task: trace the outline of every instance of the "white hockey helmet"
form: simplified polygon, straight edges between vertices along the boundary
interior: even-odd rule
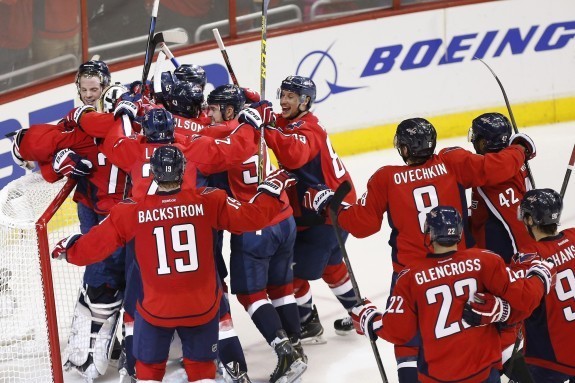
[[[108,86],[102,93],[99,100],[97,105],[97,109],[99,112],[110,113],[114,111],[117,101],[120,96],[129,90],[123,85],[117,82]]]

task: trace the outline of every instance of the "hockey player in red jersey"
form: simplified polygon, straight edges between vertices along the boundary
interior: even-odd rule
[[[459,245],[460,249],[471,247],[474,243],[467,228],[467,204],[465,196],[465,189],[475,186],[499,184],[511,178],[519,172],[525,159],[525,147],[518,145],[511,145],[498,153],[490,153],[483,156],[477,155],[458,147],[447,148],[434,155],[437,136],[434,126],[423,118],[413,118],[402,121],[397,127],[394,144],[407,166],[384,166],[376,171],[368,181],[367,192],[353,205],[340,211],[338,218],[339,225],[357,238],[366,237],[380,231],[385,212],[392,231],[389,242],[394,271],[390,291],[392,291],[399,272],[424,255],[427,249],[424,245],[424,223],[428,212],[439,204],[453,206],[464,215],[464,226],[463,239]],[[399,381],[403,383],[416,382],[416,343],[404,346],[396,347]],[[313,187],[307,199],[310,207],[320,211],[324,210],[331,196],[324,191],[320,193]],[[517,140],[528,147],[531,154],[536,150],[528,137],[520,136]]]
[[[231,234],[230,275],[231,291],[243,306],[260,332],[270,345],[278,335],[289,337],[294,349],[288,354],[278,352],[278,365],[271,378],[271,382],[281,381],[292,382],[304,371],[306,358],[300,342],[301,330],[297,306],[293,293],[293,273],[292,269],[293,249],[296,233],[296,227],[287,195],[283,192],[280,198],[284,204],[282,209],[269,225],[258,231]],[[234,131],[238,134],[244,134],[243,130],[248,129],[257,130],[263,122],[258,112],[254,109],[247,108],[242,110],[244,103],[244,91],[238,87],[230,84],[217,87],[207,97],[209,113],[214,123],[204,130],[202,134],[220,137],[229,134]],[[243,202],[248,202],[258,186],[258,145],[253,145],[238,149],[244,153],[245,161],[216,174],[211,174],[208,179],[210,185],[226,190],[229,196]],[[292,359],[301,361],[299,371],[286,369]],[[264,154],[264,171],[270,170],[271,166],[266,150]],[[272,117],[271,104],[267,112],[262,110],[264,115]],[[246,122],[241,128],[237,128],[238,122]],[[262,105],[253,103],[254,108]]]
[[[316,308],[313,304],[309,281],[322,278],[328,285],[343,307],[349,312],[356,299],[332,226],[312,211],[303,208],[304,195],[309,186],[323,184],[335,189],[344,181],[352,182],[349,174],[331,144],[327,132],[310,109],[316,99],[316,86],[310,78],[299,76],[289,76],[283,80],[279,89],[281,112],[276,115],[275,128],[268,126],[265,130],[265,140],[274,153],[282,167],[296,174],[299,180],[297,187],[288,192],[298,229],[294,251],[294,287],[302,328],[302,339],[304,343],[313,342],[318,343],[325,342],[321,337],[323,330]],[[337,335],[345,335],[353,332],[351,317],[335,320],[334,325]],[[355,198],[355,189],[346,198],[346,202],[353,202]],[[344,241],[347,237],[347,233],[343,233]]]
[[[525,334],[525,344],[524,351],[529,370],[535,382],[561,383],[567,380],[571,381],[575,380],[575,355],[572,349],[572,341],[575,337],[575,228],[569,228],[559,232],[558,227],[563,206],[560,194],[551,189],[534,189],[525,193],[518,210],[518,216],[536,242],[536,250],[538,255],[554,263],[557,273],[557,283],[544,300],[524,322]],[[467,310],[488,318],[492,311],[485,307],[478,306],[472,302]],[[520,270],[525,268],[524,264],[511,266],[517,277],[524,275]],[[485,296],[481,299],[488,300],[505,298],[499,294],[489,291],[499,297]],[[508,321],[513,323],[516,316],[514,308]],[[530,256],[518,256],[516,261],[521,262]],[[526,313],[519,313],[520,319]],[[498,322],[505,320],[497,317]]]
[[[110,83],[110,72],[105,62],[92,60],[80,65],[76,77],[77,91],[84,105],[74,110],[57,125],[33,125],[28,130],[20,132],[15,141],[16,150],[23,159],[38,162],[42,174],[47,181],[52,182],[64,176],[78,179],[74,197],[76,201],[81,232],[87,232],[105,218],[111,208],[122,199],[125,183],[125,174],[110,162],[98,149],[92,137],[77,129],[74,120],[87,110],[92,110],[97,106],[99,98]],[[124,249],[119,249],[114,255],[103,261],[89,266],[85,270],[81,290],[72,323],[72,329],[64,357],[66,366],[75,368],[90,380],[104,374],[108,366],[109,348],[114,346],[116,324],[119,318],[125,284]]]
[[[534,259],[524,279],[512,278],[501,257],[489,251],[477,248],[458,250],[457,243],[462,240],[463,224],[458,210],[449,206],[435,206],[426,216],[424,231],[433,251],[413,262],[400,274],[384,315],[378,312],[376,306],[366,299],[354,307],[352,313],[357,332],[374,340],[380,337],[394,344],[405,344],[415,337],[421,337],[418,359],[418,382],[434,382],[491,383],[500,381],[499,370],[501,366],[500,338],[496,326],[487,321],[480,327],[471,327],[461,320],[464,305],[477,292],[495,292],[508,300],[512,307],[527,312],[532,311],[555,282],[555,271],[552,263]],[[508,311],[500,314],[505,317],[509,315]]]
[[[535,242],[529,235],[523,223],[517,220],[517,209],[523,196],[530,186],[525,165],[520,171],[511,178],[501,183],[494,185],[486,185],[472,188],[469,220],[471,232],[479,247],[492,251],[503,257],[506,264],[510,263],[513,255],[517,253],[528,253],[533,251]],[[505,116],[499,113],[485,113],[474,119],[470,128],[468,137],[472,143],[477,154],[497,153],[509,145],[512,129],[510,122]],[[501,329],[502,345],[503,370],[512,380],[523,381],[520,375],[526,373],[525,361],[522,356],[522,352],[515,352],[513,363],[509,362],[516,344],[518,328],[510,326]]]
[[[215,382],[215,359],[217,351],[218,327],[218,312],[221,293],[213,257],[213,229],[225,229],[235,232],[258,229],[266,225],[279,211],[281,204],[278,199],[282,190],[296,182],[286,171],[279,171],[271,175],[258,188],[258,192],[251,203],[243,203],[228,197],[224,191],[204,187],[194,192],[182,193],[180,188],[186,163],[182,152],[174,146],[163,146],[155,151],[150,161],[153,175],[159,185],[158,194],[144,197],[140,202],[128,200],[116,206],[107,219],[84,236],[74,235],[60,241],[51,254],[56,258],[64,258],[71,263],[83,265],[102,260],[118,247],[133,241],[138,265],[142,278],[144,293],[139,299],[136,314],[134,348],[137,361],[137,378],[141,381],[161,382],[164,372],[171,337],[176,330],[182,340],[185,369],[189,382]],[[278,348],[290,347],[289,339],[277,339],[273,344]]]

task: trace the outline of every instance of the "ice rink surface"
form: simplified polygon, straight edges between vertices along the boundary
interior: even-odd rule
[[[302,382],[319,383],[339,383],[350,382],[373,383],[381,381],[369,341],[364,337],[354,334],[343,337],[334,334],[333,321],[347,314],[322,280],[312,282],[312,291],[325,332],[326,344],[305,346],[305,351],[309,358],[307,371],[302,377]],[[362,295],[367,297],[383,310],[388,295],[391,276],[390,248],[387,243],[390,231],[385,219],[381,232],[361,240],[349,237],[346,247]],[[575,122],[520,129],[533,138],[537,146],[537,157],[530,162],[537,188],[549,187],[560,190],[575,140]],[[276,357],[271,347],[267,345],[240,304],[232,296],[231,301],[235,328],[242,342],[248,365],[250,378],[257,383],[268,382],[276,363]],[[380,166],[403,163],[395,148],[342,158],[353,179],[359,197],[366,189],[367,180]],[[380,339],[376,342],[390,383],[397,382],[396,365],[391,345]],[[566,194],[562,220],[564,228],[575,226],[575,174]],[[184,374],[176,362],[170,362],[164,382],[177,383],[187,382]],[[437,150],[445,147],[458,146],[473,150],[465,137],[438,140]],[[103,383],[119,382],[118,373],[110,367],[107,374],[95,381]],[[77,373],[69,372],[64,374],[66,383],[83,382]]]

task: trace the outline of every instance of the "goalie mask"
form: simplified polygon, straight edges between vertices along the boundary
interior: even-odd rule
[[[142,122],[142,126],[145,137],[146,135],[147,142],[158,143],[168,143],[173,142],[174,136],[175,120],[170,112],[161,108],[155,108],[150,110],[145,114]]]
[[[426,220],[424,226],[424,233],[429,235],[431,241],[443,246],[452,246],[460,242],[461,240],[463,229],[463,225],[461,216],[457,210],[450,206],[437,206],[427,213]]]
[[[162,146],[155,150],[150,160],[151,170],[157,183],[176,182],[180,183],[182,182],[186,161],[180,149],[174,146]]]
[[[545,188],[547,189],[535,189],[526,192],[518,208],[518,219],[524,221],[524,217],[531,217],[535,226],[546,225],[559,224],[563,207],[561,195],[553,189]]]
[[[226,84],[228,85],[223,85],[216,88],[208,95],[207,101],[208,105],[219,105],[222,116],[225,116],[225,108],[229,106],[233,107],[234,113],[233,118],[243,109],[246,101],[244,93],[241,88],[231,84]]]
[[[117,102],[121,95],[129,91],[127,88],[119,83],[114,84],[109,86],[105,89],[100,97],[97,107],[97,111],[105,113],[110,113],[114,111]]]
[[[394,139],[394,146],[407,164],[409,158],[415,163],[422,163],[432,156],[435,150],[437,136],[436,131],[432,124],[424,118],[412,118],[403,121],[398,125]],[[407,147],[407,156],[402,153],[402,146]]]
[[[281,98],[281,91],[283,90],[292,92],[298,95],[301,99],[299,101],[300,105],[299,107],[301,111],[301,106],[307,102],[307,104],[302,111],[309,110],[315,101],[316,97],[316,86],[314,82],[310,78],[301,76],[289,76],[283,80],[281,84],[280,89],[278,89],[278,99]]]
[[[512,133],[512,127],[507,117],[499,113],[485,113],[474,119],[468,133],[468,140],[473,143],[475,150],[478,154],[483,154],[489,152],[497,152],[509,145],[509,140]]]

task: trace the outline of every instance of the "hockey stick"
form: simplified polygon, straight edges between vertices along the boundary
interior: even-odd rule
[[[152,45],[153,40],[158,11],[159,5],[159,0],[154,0],[151,16],[148,38],[146,47],[144,65],[143,67],[141,92],[143,92],[145,87],[146,82],[150,68],[153,55],[154,55],[155,46]]]
[[[266,64],[267,27],[267,11],[270,0],[263,0],[262,3],[261,37],[260,54],[260,95],[262,100],[265,99]],[[258,156],[258,184],[261,184],[264,178],[264,161],[265,141],[264,134],[265,128],[263,124],[260,128],[260,132]]]
[[[180,65],[179,61],[175,58],[173,54],[167,45],[163,42],[162,42],[160,46],[160,48],[162,51],[166,56],[172,63],[175,67],[176,68],[178,68]]]
[[[570,177],[575,164],[575,144],[572,151],[571,157],[568,164],[566,173],[563,182],[560,193],[562,200],[564,199],[565,194]]]
[[[505,90],[501,82],[496,74],[488,64],[484,61],[477,57],[473,57],[478,60],[486,66],[492,74],[497,82],[502,92],[511,121],[515,134],[519,133],[509,101]],[[527,160],[525,160],[525,165],[529,180],[531,184],[532,188],[535,188],[535,184],[533,175],[529,164]]]
[[[157,33],[154,37],[154,51],[156,45],[160,43],[160,48],[169,59],[176,68],[180,66],[179,62],[178,62],[167,45],[167,43],[172,43],[183,44],[188,41],[188,36],[185,31],[173,30],[166,31]]]
[[[328,212],[336,237],[339,246],[342,253],[342,256],[347,268],[351,283],[352,283],[352,287],[357,299],[357,303],[361,303],[361,296],[357,282],[355,278],[342,236],[340,232],[340,228],[337,222],[337,216],[338,210],[344,198],[351,190],[351,183],[348,181],[344,181],[336,190],[332,199],[329,205]],[[372,349],[383,382],[387,383],[388,381],[382,362],[377,346],[375,341],[370,339]]]
[[[236,77],[230,62],[227,52],[220,34],[218,28],[217,28],[212,29],[212,30],[217,43],[222,55],[233,83],[234,85],[239,86],[239,84]]]

